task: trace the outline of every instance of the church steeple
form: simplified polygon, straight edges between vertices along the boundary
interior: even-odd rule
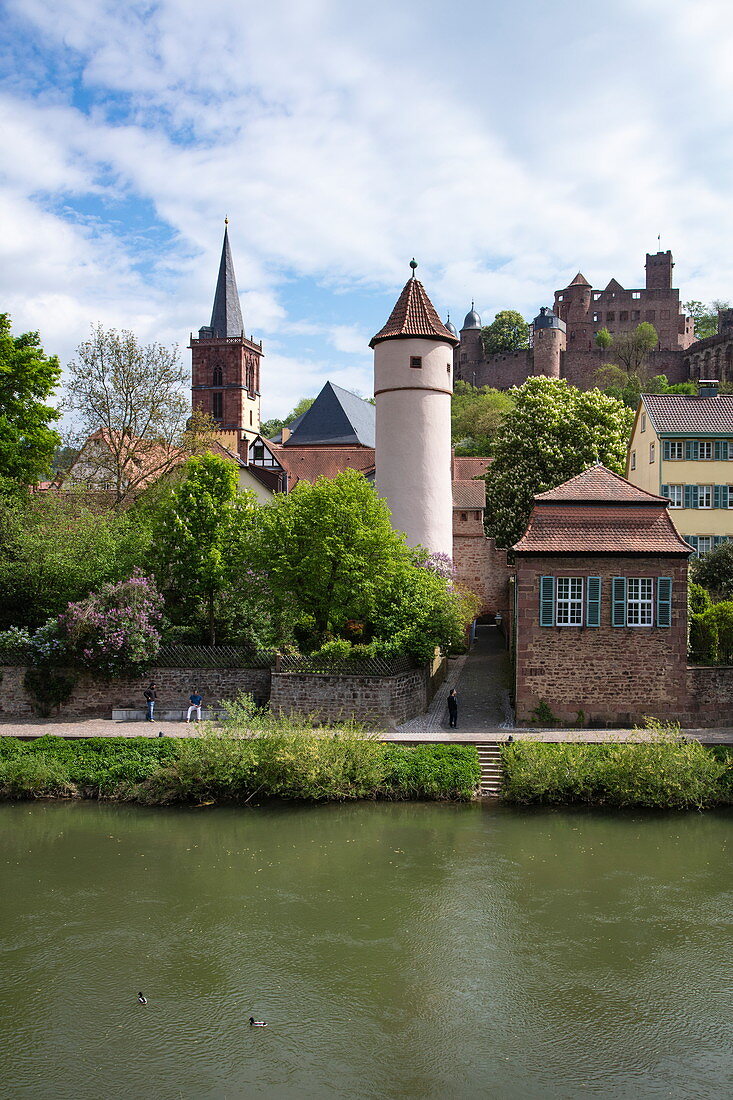
[[[210,325],[212,336],[218,338],[242,336],[244,328],[232,257],[228,237],[228,219],[225,219],[225,229],[220,263]]]

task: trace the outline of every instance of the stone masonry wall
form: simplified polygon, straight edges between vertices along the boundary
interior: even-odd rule
[[[188,698],[195,687],[202,694],[205,706],[215,706],[222,700],[235,698],[240,692],[251,693],[266,702],[270,693],[270,669],[213,669],[153,668],[142,678],[96,679],[85,673],[81,675],[69,701],[60,708],[59,718],[89,717],[111,717],[112,708],[145,708],[143,691],[152,680],[157,685],[158,699],[156,706],[159,710],[183,708],[188,705]],[[0,686],[0,716],[33,717],[36,713],[32,700],[22,684],[26,668],[5,666],[0,671],[2,678]]]
[[[374,727],[393,727],[425,711],[427,706],[429,670],[424,668],[388,677],[325,675],[273,672],[270,702],[273,711],[291,714],[313,715],[322,720],[338,721],[352,718]]]
[[[613,725],[630,725],[647,715],[675,719],[685,711],[687,703],[686,639],[687,623],[687,561],[678,557],[651,557],[586,555],[517,555],[518,604],[516,670],[516,708],[518,723],[533,721],[533,709],[544,701],[558,720],[568,724],[576,721],[580,710],[586,722]],[[602,577],[601,626],[597,628],[539,626],[539,582],[542,575],[563,576]],[[672,577],[672,627],[619,628],[611,626],[611,577]]]
[[[462,527],[468,527],[468,520],[463,525],[460,517],[464,514],[472,516],[472,512],[466,513],[454,512],[454,527],[453,554],[457,580],[479,596],[481,600],[480,614],[494,614],[498,611],[505,615],[509,607],[509,596],[508,579],[511,571],[507,563],[507,551],[497,549],[495,540],[487,538],[483,533],[483,524],[479,520],[478,529],[469,534],[463,534]]]
[[[733,723],[733,666],[696,666],[687,668],[686,672],[688,701],[686,709],[678,716],[682,726],[707,728],[712,727],[730,727]]]

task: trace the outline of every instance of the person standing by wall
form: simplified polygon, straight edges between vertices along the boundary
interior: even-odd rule
[[[190,705],[187,713],[186,724],[190,723],[192,711],[196,711],[197,717],[197,721],[201,721],[201,708],[203,700],[201,694],[195,688],[189,699]]]
[[[457,728],[458,706],[458,702],[456,689],[452,688],[449,693],[448,698],[449,726],[452,728]]]
[[[152,681],[145,690],[144,694],[147,710],[146,720],[153,722],[154,709],[157,698],[156,684]]]

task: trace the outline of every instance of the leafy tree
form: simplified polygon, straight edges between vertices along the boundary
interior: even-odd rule
[[[687,314],[693,317],[695,337],[699,339],[705,339],[717,334],[718,316],[719,311],[730,307],[729,301],[715,300],[708,306],[698,300],[692,300],[685,303],[683,307]]]
[[[481,335],[485,355],[490,355],[501,352],[510,352],[529,348],[529,326],[520,313],[514,310],[504,310],[497,313],[493,322],[489,325],[482,328]]]
[[[495,390],[487,386],[479,389],[462,380],[456,380],[451,408],[452,428],[452,439],[458,455],[488,455],[493,441],[506,413],[512,408],[512,400],[507,393]]]
[[[0,502],[0,627],[21,626],[38,627],[49,618],[59,615],[70,602],[80,600],[107,582],[114,582],[129,577],[135,566],[146,559],[150,542],[150,517],[134,509],[119,513],[93,506],[88,500],[73,492],[50,492],[7,495]]]
[[[605,327],[602,327],[595,335],[595,343],[597,347],[605,350],[611,347],[613,343],[613,337],[609,330]]]
[[[281,431],[283,427],[288,427],[300,416],[307,411],[313,404],[316,398],[301,398],[292,411],[283,419],[279,419],[275,418],[262,422],[260,428],[260,434],[265,438],[270,439]]]
[[[158,517],[155,534],[156,549],[158,560],[157,573],[163,588],[169,590],[185,603],[204,602],[207,612],[209,645],[216,644],[216,626],[215,599],[225,585],[228,537],[235,518],[238,483],[236,467],[225,459],[208,453],[188,460],[185,470],[185,476],[172,490]],[[252,505],[250,498],[242,496],[241,503],[245,511]]]
[[[289,495],[280,495],[254,515],[251,540],[247,550],[250,566],[266,577],[277,605],[291,613],[300,642],[308,647],[320,644],[331,635],[347,637],[352,622],[363,624],[362,636],[382,641],[389,652],[411,652],[421,657],[438,645],[455,639],[455,623],[460,617],[461,597],[453,593],[449,581],[416,564],[419,555],[406,546],[404,536],[392,529],[388,508],[359,471],[347,470],[332,479],[320,478],[313,484],[301,481]]]
[[[0,314],[0,477],[12,479],[23,485],[31,485],[50,473],[52,461],[61,441],[59,434],[48,425],[59,418],[59,411],[46,403],[54,392],[61,376],[57,357],[48,357],[41,346],[38,332],[31,332],[14,337],[11,333],[11,322],[8,314]]]
[[[188,376],[180,361],[177,348],[166,348],[158,344],[141,345],[131,331],[106,330],[99,325],[92,330],[91,338],[77,347],[76,358],[69,364],[68,405],[76,414],[78,441],[84,447],[77,466],[81,478],[92,485],[103,484],[110,486],[118,506],[136,494],[148,483],[181,463],[189,406],[182,390]]]
[[[693,559],[691,566],[691,572],[693,581],[708,591],[714,600],[733,600],[733,541],[728,541],[721,544],[708,553],[697,559]]]
[[[553,488],[597,462],[618,473],[624,473],[628,438],[633,420],[633,413],[621,403],[594,390],[583,392],[569,385],[566,380],[534,377],[509,391],[515,403],[499,430],[493,451],[493,462],[486,475],[487,489],[487,530],[501,546],[510,547],[520,538],[526,527],[535,494]]]
[[[613,339],[611,350],[615,360],[627,373],[643,374],[649,353],[657,347],[659,339],[656,329],[649,322],[642,322],[631,332],[617,334]]]
[[[622,402],[635,411],[642,393],[677,394],[695,395],[697,391],[694,383],[677,383],[670,386],[665,375],[656,375],[643,381],[637,373],[629,373],[614,364],[605,364],[595,372],[595,382],[604,394]]]
[[[118,675],[130,671],[137,671],[154,660],[158,653],[160,642],[159,626],[162,615],[162,599],[152,579],[136,569],[130,578],[117,584],[108,584],[78,603],[71,603],[58,621],[58,632],[67,652],[75,661],[99,674]]]

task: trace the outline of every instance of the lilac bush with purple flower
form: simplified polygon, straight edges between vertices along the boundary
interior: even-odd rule
[[[68,604],[67,611],[58,618],[58,635],[71,659],[94,672],[115,675],[138,670],[155,659],[159,650],[163,600],[152,579],[136,569],[130,578],[116,584],[106,584],[83,600]]]

